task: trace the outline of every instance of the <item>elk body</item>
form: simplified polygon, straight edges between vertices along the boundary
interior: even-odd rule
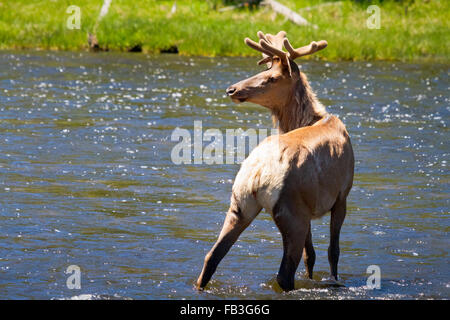
[[[197,288],[201,289],[205,287],[215,271],[219,263],[239,237],[263,208],[271,214],[282,236],[283,246],[283,256],[276,280],[284,291],[294,290],[294,276],[303,253],[307,276],[312,279],[315,256],[311,234],[311,220],[319,218],[331,210],[330,231],[330,243],[328,251],[328,257],[332,279],[338,280],[339,235],[346,213],[346,199],[352,186],[354,170],[354,156],[349,136],[343,123],[335,116],[328,114],[311,89],[305,75],[299,71],[294,59],[325,48],[327,44],[324,40],[296,49],[291,46],[284,31],[274,35],[259,33],[259,44],[247,38],[245,42],[251,47],[263,53],[263,58],[258,64],[267,63],[268,69],[252,77],[237,83],[227,89],[227,93],[234,102],[249,101],[263,106],[271,110],[274,123],[278,124],[280,135],[268,137],[254,149],[242,164],[233,185],[230,207],[227,213],[224,224],[217,241],[205,258],[203,269],[197,281]],[[282,51],[284,46],[288,52]]]

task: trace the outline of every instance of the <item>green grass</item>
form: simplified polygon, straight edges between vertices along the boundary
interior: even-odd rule
[[[366,2],[345,0],[330,6],[319,7],[309,11],[300,9],[327,1],[321,0],[278,0],[301,14],[318,28],[298,26],[264,7],[253,10],[247,8],[223,12],[212,9],[211,1],[177,1],[178,10],[173,16],[169,14],[173,1],[139,0],[113,0],[109,13],[100,23],[97,34],[100,46],[109,50],[125,51],[136,45],[140,45],[144,52],[156,53],[175,45],[182,55],[229,56],[255,56],[259,54],[246,46],[242,40],[248,36],[255,39],[258,29],[268,33],[275,33],[281,30],[287,31],[290,41],[296,46],[306,45],[313,40],[326,39],[329,43],[328,48],[314,56],[329,60],[403,60],[410,61],[427,60],[449,62],[450,24],[450,0],[431,0]],[[0,49],[88,50],[87,33],[92,30],[103,0],[50,0],[44,1],[0,0]],[[80,6],[82,14],[80,31],[66,29],[66,21],[69,16],[65,11],[70,4]],[[381,9],[381,29],[368,29],[365,22],[370,15],[366,11],[369,4],[377,4]],[[406,15],[404,8],[409,4]]]

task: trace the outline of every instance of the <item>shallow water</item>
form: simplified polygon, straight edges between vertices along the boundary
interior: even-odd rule
[[[348,202],[348,214],[341,233],[340,273],[345,287],[335,288],[322,281],[328,274],[327,256],[329,216],[313,221],[313,239],[317,256],[314,281],[305,280],[303,263],[299,266],[295,292],[281,293],[275,280],[282,254],[281,237],[269,215],[263,211],[222,261],[207,290],[201,293],[193,290],[193,284],[200,271],[204,256],[216,239],[228,207],[232,183],[239,164],[173,164],[170,151],[178,143],[170,138],[176,126],[193,132],[194,120],[202,120],[203,130],[214,128],[225,132],[226,128],[270,129],[271,123],[267,110],[251,104],[234,105],[223,93],[227,86],[257,72],[256,60],[240,58],[191,58],[168,55],[154,57],[140,54],[89,53],[1,52],[0,59],[0,299],[40,299],[81,297],[156,299],[261,299],[371,299],[450,298],[449,217],[448,125],[450,112],[449,93],[449,65],[391,63],[343,63],[303,62],[302,66],[318,96],[331,112],[343,120],[351,136],[356,158],[355,181]],[[66,269],[71,264],[81,268],[81,289],[68,289]],[[371,289],[366,286],[369,265],[379,265],[381,272],[381,289]]]

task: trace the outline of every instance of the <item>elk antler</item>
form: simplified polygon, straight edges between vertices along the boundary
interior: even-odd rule
[[[255,42],[248,38],[245,38],[245,43],[252,48],[263,53],[263,59],[258,61],[258,65],[269,62],[274,56],[278,56],[280,59],[285,60],[288,66],[290,75],[291,73],[289,59],[294,60],[299,57],[312,54],[327,47],[327,42],[323,40],[317,42],[313,41],[309,45],[294,49],[286,37],[286,32],[281,31],[275,36],[258,31],[257,35],[260,38],[259,43]],[[282,50],[282,46],[284,46],[288,52],[287,53]]]
[[[260,40],[259,43],[255,42],[248,38],[245,39],[245,43],[252,48],[263,53],[263,60],[258,61],[258,65],[262,64],[267,63],[271,60],[274,55],[280,56],[280,58],[284,58],[286,54],[281,50],[283,45],[283,40],[286,36],[286,32],[280,31],[277,35],[265,34],[259,30],[257,34]]]
[[[277,56],[281,59],[285,60],[287,65],[289,69],[289,74],[291,74],[291,70],[289,62],[289,55],[282,50],[283,40],[286,36],[286,32],[281,31],[275,36],[258,31],[257,34],[260,39],[258,44],[255,42],[248,38],[245,39],[245,43],[252,48],[263,53],[263,59],[258,62],[258,66],[262,64],[267,63],[271,60],[273,56]]]
[[[317,42],[313,41],[309,45],[301,47],[297,49],[294,49],[287,38],[286,37],[283,41],[284,47],[288,50],[290,59],[294,60],[299,57],[312,54],[327,47],[327,41],[323,40]]]

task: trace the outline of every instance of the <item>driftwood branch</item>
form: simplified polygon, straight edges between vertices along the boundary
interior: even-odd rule
[[[92,33],[88,33],[88,44],[90,49],[94,51],[96,51],[100,50],[100,49],[97,38],[97,30],[99,26],[100,22],[104,16],[108,13],[112,0],[104,0],[103,4],[100,11],[99,16],[98,16],[94,26],[93,29]]]
[[[316,5],[303,8],[302,8],[298,11],[310,11],[321,8],[331,6],[339,6],[343,4],[343,1],[339,1],[335,2],[327,2]]]
[[[175,14],[176,14],[177,9],[177,5],[176,0],[175,0],[168,15],[169,19],[170,18]]]
[[[272,0],[266,0],[261,3],[264,5],[266,5],[271,7],[273,11],[284,16],[289,20],[298,25],[305,26],[311,26],[311,25],[307,20],[297,13],[293,11],[287,7],[276,1]],[[312,26],[316,28],[318,27],[314,25],[313,25]]]

